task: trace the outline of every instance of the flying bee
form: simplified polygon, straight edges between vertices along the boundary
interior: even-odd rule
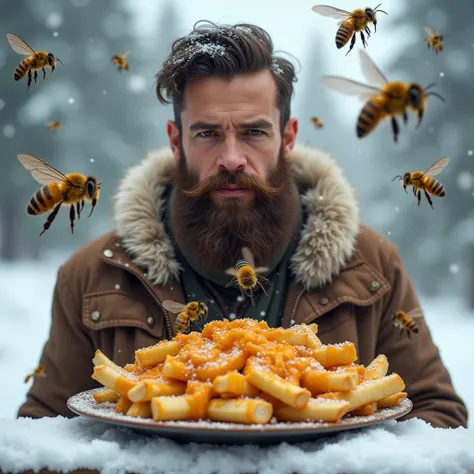
[[[323,128],[324,124],[323,123],[318,117],[314,116],[311,119],[311,120],[313,124],[316,128]]]
[[[113,55],[111,59],[111,61],[117,68],[120,72],[124,70],[124,69],[128,71],[129,69],[129,65],[126,59],[126,58],[129,54],[129,52],[127,52],[121,55]]]
[[[375,84],[370,86],[362,83],[338,76],[323,76],[321,80],[327,86],[346,95],[355,95],[365,102],[357,121],[356,130],[357,136],[361,138],[371,133],[383,119],[390,116],[394,140],[397,144],[399,132],[399,126],[395,117],[402,116],[405,126],[408,121],[408,110],[415,111],[418,115],[417,129],[420,125],[426,108],[428,96],[432,95],[444,102],[444,98],[436,92],[428,91],[436,84],[431,84],[423,88],[420,84],[400,81],[389,82],[386,77],[364,51],[360,50],[361,69],[367,81]]]
[[[27,207],[27,213],[31,215],[39,215],[54,209],[48,216],[40,236],[49,228],[57,215],[62,205],[70,205],[70,210],[69,215],[71,232],[73,232],[75,216],[77,210],[77,219],[80,219],[80,214],[84,207],[84,200],[90,201],[92,206],[89,216],[91,216],[99,198],[101,184],[95,177],[82,175],[78,173],[72,173],[65,175],[41,159],[31,154],[17,154],[19,160],[26,169],[30,171],[34,179],[44,186],[37,191],[30,201]]]
[[[423,316],[423,311],[419,308],[415,308],[407,313],[403,311],[398,311],[391,315],[391,319],[393,324],[396,328],[400,330],[401,336],[405,330],[410,340],[411,338],[411,333],[419,333],[419,327],[414,319]]]
[[[43,81],[46,77],[45,67],[51,67],[52,72],[55,70],[57,61],[63,64],[59,58],[58,58],[52,53],[41,51],[36,52],[29,45],[16,35],[8,33],[7,38],[12,48],[16,53],[28,56],[16,67],[14,75],[15,81],[19,81],[28,73],[28,79],[27,88],[30,88],[32,80],[32,75],[31,71],[34,71],[34,80],[36,84],[38,74],[37,70],[43,70]]]
[[[237,283],[241,291],[242,295],[246,294],[250,298],[252,305],[254,305],[253,292],[257,285],[267,294],[266,290],[261,283],[261,280],[269,281],[259,273],[268,271],[268,267],[259,267],[255,268],[255,263],[253,255],[251,251],[248,247],[242,247],[242,255],[243,259],[238,260],[234,268],[227,269],[225,273],[234,277],[226,286],[227,287],[233,284]]]
[[[192,301],[185,305],[180,303],[169,300],[165,300],[162,304],[165,309],[173,313],[179,313],[176,320],[176,328],[178,333],[185,333],[192,322],[198,322],[207,319],[208,313],[208,308],[205,301]]]
[[[24,380],[24,383],[28,383],[31,378],[41,377],[45,377],[46,375],[45,368],[44,366],[40,364],[34,371],[26,376]]]
[[[418,206],[420,205],[422,189],[432,209],[433,207],[430,194],[436,197],[443,197],[446,195],[444,186],[432,176],[435,176],[442,172],[447,165],[450,159],[449,157],[443,157],[432,164],[424,171],[405,172],[403,176],[397,175],[392,181],[392,182],[397,178],[401,179],[405,193],[408,186],[412,186],[413,192],[418,201]]]
[[[47,126],[47,130],[50,131],[56,131],[62,125],[60,121],[59,120],[55,120],[53,121],[48,123]]]
[[[350,46],[346,56],[354,47],[357,33],[359,32],[364,48],[368,45],[363,32],[365,31],[369,38],[371,34],[368,24],[373,23],[375,33],[377,22],[376,13],[380,12],[388,15],[385,11],[377,9],[382,5],[380,4],[374,8],[356,9],[351,12],[325,5],[316,5],[312,7],[312,11],[326,17],[329,17],[342,20],[337,23],[338,27],[335,40],[337,49],[340,49],[346,45],[348,41],[352,38]]]
[[[428,34],[429,38],[424,40],[428,43],[427,44],[428,49],[432,48],[435,52],[437,54],[443,51],[443,47],[444,35],[440,35],[439,32],[436,32],[431,28],[425,25],[424,29],[427,34]]]

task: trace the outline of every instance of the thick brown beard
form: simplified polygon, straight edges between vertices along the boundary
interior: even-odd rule
[[[295,227],[300,217],[299,199],[293,191],[293,179],[291,171],[282,149],[280,149],[277,167],[270,172],[266,183],[254,176],[250,176],[241,172],[234,173],[224,172],[200,182],[196,173],[187,170],[185,153],[182,149],[174,183],[176,190],[171,222],[172,231],[178,247],[195,261],[203,268],[221,271],[233,266],[240,257],[242,247],[247,246],[253,252],[257,266],[265,265],[283,244],[288,243],[295,232]],[[217,189],[227,184],[235,184],[243,188],[252,189],[255,196],[250,204],[239,198],[228,198],[219,206],[215,205],[211,199],[208,191],[196,197],[187,195],[197,192],[186,193],[186,191],[202,191]]]

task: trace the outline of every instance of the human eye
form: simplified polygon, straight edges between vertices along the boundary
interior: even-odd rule
[[[247,133],[251,136],[260,136],[264,135],[264,132],[260,130],[255,129],[251,129],[246,132]]]
[[[214,135],[214,131],[212,130],[208,130],[198,133],[198,136],[204,138],[210,137]]]

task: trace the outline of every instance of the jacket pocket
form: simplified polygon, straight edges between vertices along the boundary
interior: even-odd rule
[[[323,334],[332,331],[348,321],[349,320],[354,317],[354,309],[352,304],[345,303],[338,306],[332,310],[318,317],[314,314],[314,318],[311,322],[318,324],[318,334]]]
[[[164,333],[164,317],[159,308],[133,296],[122,292],[114,291],[87,293],[83,298],[83,322],[85,326],[93,330],[99,330],[107,328],[120,327],[133,327],[142,329],[155,338],[162,338]]]

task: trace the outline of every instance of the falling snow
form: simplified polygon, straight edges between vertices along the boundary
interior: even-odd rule
[[[440,72],[440,77],[444,77],[445,73],[444,75],[444,72]]]
[[[46,22],[47,27],[51,29],[55,29],[60,27],[63,23],[63,18],[61,14],[57,12],[53,13],[52,13],[47,17]]]
[[[71,97],[68,99],[68,103],[70,104],[74,104],[75,100],[73,97]]]
[[[459,265],[457,264],[451,264],[449,268],[450,273],[455,274],[457,274],[459,271]]]
[[[12,138],[15,134],[16,130],[14,126],[10,124],[8,124],[3,127],[3,133],[6,138]]]
[[[118,284],[116,284],[115,287],[116,290],[119,290],[120,289],[120,285]]]
[[[95,160],[92,158],[90,158],[90,162],[93,163],[94,163]]]
[[[53,36],[56,37],[58,37],[59,34],[56,30],[54,33],[53,31]]]
[[[0,99],[0,110],[1,110],[3,109],[5,105],[5,101],[2,99]]]
[[[473,154],[473,150],[469,150],[468,152],[468,156],[472,156]]]
[[[472,188],[474,183],[474,178],[471,172],[467,171],[463,171],[458,175],[457,180],[458,187],[462,190],[468,190]]]

